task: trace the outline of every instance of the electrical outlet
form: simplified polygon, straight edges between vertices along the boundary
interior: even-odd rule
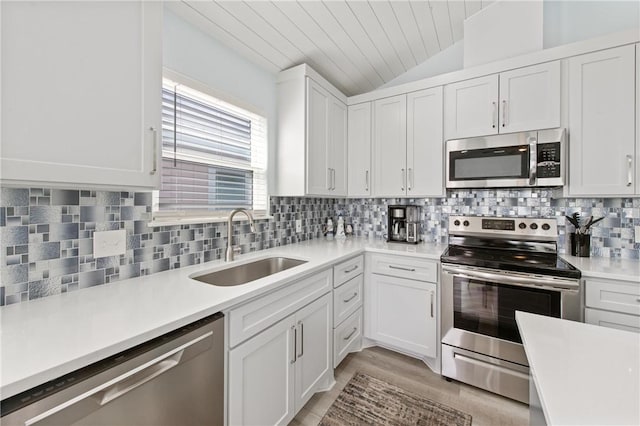
[[[635,226],[635,243],[640,243],[640,226]]]
[[[126,230],[115,230],[113,231],[98,231],[94,232],[93,245],[93,256],[94,258],[114,256],[126,253]]]
[[[295,222],[295,232],[298,233],[302,232],[302,223],[301,219],[297,219]]]

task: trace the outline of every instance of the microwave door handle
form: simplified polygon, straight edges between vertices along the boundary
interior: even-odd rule
[[[535,186],[537,179],[537,140],[535,136],[533,136],[528,138],[529,144],[529,158],[530,162],[529,167],[529,186]]]

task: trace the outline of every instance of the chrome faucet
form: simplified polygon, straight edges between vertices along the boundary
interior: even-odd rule
[[[225,258],[227,262],[234,260],[234,251],[232,245],[232,221],[235,214],[241,212],[245,213],[250,223],[251,232],[256,232],[255,229],[254,220],[251,213],[248,210],[241,208],[237,209],[234,209],[229,215],[227,223],[228,233],[228,238]]]

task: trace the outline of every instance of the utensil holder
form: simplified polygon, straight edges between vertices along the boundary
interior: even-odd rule
[[[590,257],[590,250],[591,234],[584,234],[570,233],[570,252],[572,256],[585,257]]]

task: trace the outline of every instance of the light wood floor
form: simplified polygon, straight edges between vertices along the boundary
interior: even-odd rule
[[[456,382],[448,382],[440,376],[434,373],[421,361],[379,347],[367,348],[359,353],[350,354],[338,367],[335,371],[336,384],[330,391],[318,393],[307,403],[290,424],[294,426],[303,425],[317,425],[330,406],[353,375],[357,371],[373,376],[431,400],[442,403],[470,414],[473,426],[494,425],[528,425],[528,405],[513,401],[468,385]]]

